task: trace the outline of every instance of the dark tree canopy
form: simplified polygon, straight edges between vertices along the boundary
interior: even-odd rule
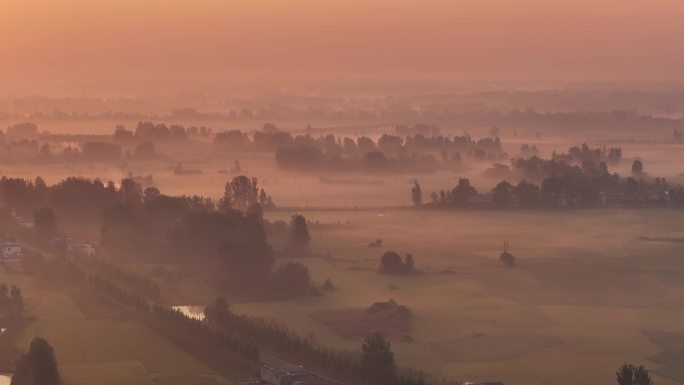
[[[478,194],[474,187],[472,187],[468,178],[460,178],[456,187],[452,189],[450,198],[451,202],[456,206],[461,207],[465,207],[468,203],[469,199]]]
[[[509,207],[512,203],[513,198],[512,194],[514,190],[514,186],[508,182],[504,180],[499,183],[493,188],[492,193],[492,199],[494,204],[498,207]]]
[[[419,206],[422,205],[422,193],[420,184],[416,181],[415,181],[413,186],[411,190],[411,195],[412,201],[415,206]]]
[[[272,281],[274,292],[277,295],[287,297],[302,295],[307,293],[311,287],[311,280],[308,268],[304,265],[300,263],[287,263],[280,266],[273,271]]]
[[[635,174],[639,174],[643,173],[644,169],[644,166],[641,160],[636,159],[633,163],[631,169],[632,173]]]
[[[305,217],[299,214],[296,214],[291,217],[289,232],[289,246],[293,252],[302,253],[302,252],[309,253],[309,244],[311,240],[306,219]]]
[[[393,352],[391,350],[391,345],[380,333],[375,333],[365,337],[362,347],[362,358],[361,365],[367,376],[375,381],[390,383],[396,375],[396,365]]]
[[[244,175],[240,175],[233,178],[232,181],[226,183],[225,187],[224,196],[225,205],[239,210],[244,211],[252,204],[257,202],[258,194],[258,182],[257,178],[250,178]]]
[[[386,251],[381,257],[379,271],[384,274],[414,274],[418,272],[415,269],[415,262],[412,254],[407,254],[405,261],[403,261],[399,254],[393,251]]]
[[[511,267],[509,268],[515,267],[516,263],[516,258],[511,253],[507,252],[503,252],[499,257],[500,261],[507,267]]]
[[[51,208],[46,207],[42,207],[34,212],[34,215],[33,219],[34,223],[34,227],[39,236],[46,239],[52,238],[58,234],[57,221],[55,216]]]
[[[643,366],[636,366],[625,362],[618,370],[616,373],[616,380],[619,385],[653,385],[653,382],[647,369]]]
[[[12,379],[11,385],[60,385],[60,378],[52,346],[45,339],[37,337],[32,340],[28,353],[21,357],[17,365],[17,369]]]

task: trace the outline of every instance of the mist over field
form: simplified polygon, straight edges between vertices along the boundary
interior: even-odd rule
[[[1,3],[0,48],[0,204],[0,385],[606,385],[684,385],[684,89],[680,43],[684,5],[678,1],[441,1],[412,2],[218,1],[65,1],[6,0]]]

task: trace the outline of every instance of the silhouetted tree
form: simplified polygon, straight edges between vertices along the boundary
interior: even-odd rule
[[[405,266],[408,268],[406,269],[415,270],[415,262],[412,254],[410,253],[406,255],[405,262]]]
[[[394,273],[399,272],[403,270],[404,265],[401,258],[399,254],[393,251],[386,251],[381,257],[379,271],[385,273]]]
[[[422,193],[420,184],[416,181],[415,181],[411,191],[411,195],[412,201],[415,206],[419,206],[422,205]]]
[[[124,203],[130,204],[134,206],[139,206],[142,202],[143,193],[140,185],[130,178],[122,179],[120,189],[121,198]]]
[[[46,239],[52,238],[58,234],[57,221],[55,216],[51,208],[47,207],[43,207],[35,211],[33,217],[34,227],[39,236]]]
[[[16,311],[20,312],[23,311],[24,307],[24,301],[21,289],[19,287],[12,285],[10,291],[10,299],[9,297],[10,302]]]
[[[262,222],[263,220],[263,212],[262,205],[258,203],[252,203],[247,209],[245,213],[246,217],[256,221],[258,222]]]
[[[161,194],[160,190],[156,187],[152,186],[145,188],[143,195],[143,202],[148,205],[152,204],[154,202],[160,198]]]
[[[616,373],[616,378],[618,385],[653,385],[653,382],[648,371],[642,366],[636,366],[625,362],[618,370]]]
[[[321,287],[323,290],[328,291],[333,291],[337,288],[335,286],[329,278],[328,277]]]
[[[226,183],[224,195],[224,199],[227,205],[242,211],[246,210],[251,204],[257,202],[257,194],[258,190],[257,185],[258,181],[257,178],[249,178],[243,175],[241,175],[233,178],[230,182]]]
[[[262,206],[262,207],[266,205],[267,203],[267,195],[264,189],[262,188],[260,191],[259,198],[259,202]]]
[[[155,157],[155,146],[154,142],[146,141],[136,146],[133,154],[136,159],[149,159]]]
[[[459,207],[463,207],[467,206],[469,199],[478,194],[474,187],[471,186],[469,179],[465,178],[460,178],[457,185],[451,192],[450,199],[452,204]]]
[[[391,350],[391,345],[380,333],[375,333],[365,337],[362,347],[362,352],[361,367],[368,377],[379,383],[392,383],[396,376],[396,365],[393,352]]]
[[[412,274],[416,273],[415,267],[415,263],[412,254],[407,254],[405,263],[399,255],[399,254],[393,251],[386,251],[381,257],[380,264],[378,271],[385,274]]]
[[[291,218],[289,230],[289,246],[292,252],[302,252],[309,253],[309,244],[311,239],[308,228],[308,225],[305,217],[299,214],[294,214]]]
[[[632,163],[631,172],[634,174],[642,174],[644,170],[644,167],[643,162],[637,159]]]
[[[285,263],[274,270],[272,278],[272,282],[274,293],[278,296],[288,297],[306,294],[311,289],[311,280],[308,268],[304,265],[299,263]]]
[[[515,267],[515,258],[511,253],[507,252],[503,252],[500,256],[499,258],[502,263],[507,267],[511,267],[509,268]]]
[[[29,350],[27,354],[21,357],[17,365],[17,369],[11,381],[12,385],[60,385],[60,378],[53,350],[50,344],[44,339],[36,336],[31,342]]]
[[[498,183],[492,190],[492,199],[494,204],[499,207],[509,207],[512,202],[512,195],[514,188],[510,183],[504,180]]]

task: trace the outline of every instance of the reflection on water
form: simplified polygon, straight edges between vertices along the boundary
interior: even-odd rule
[[[8,374],[0,374],[0,385],[10,385],[12,376]]]
[[[188,317],[199,320],[204,320],[205,316],[204,315],[204,310],[203,306],[173,306],[172,309],[179,311]],[[4,385],[1,383],[0,381],[0,385]]]

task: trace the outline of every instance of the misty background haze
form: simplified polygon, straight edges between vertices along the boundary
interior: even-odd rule
[[[221,1],[209,0],[187,1],[130,0],[97,2],[78,0],[47,2],[36,0],[4,0],[0,6],[3,22],[0,26],[0,46],[4,56],[0,68],[5,92],[70,94],[84,92],[144,93],[154,90],[212,90],[281,83],[289,79],[336,79],[417,78],[480,81],[645,81],[682,80],[680,69],[684,61],[684,52],[679,37],[684,34],[684,5],[680,0],[632,1],[483,1],[465,0],[320,2],[316,1]]]

